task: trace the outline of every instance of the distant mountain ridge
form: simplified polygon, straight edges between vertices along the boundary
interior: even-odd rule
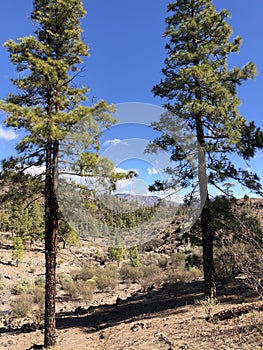
[[[155,206],[153,205],[157,204],[160,197],[156,196],[139,195],[135,194],[125,193],[118,193],[114,195],[117,197],[128,201],[129,202],[136,202],[138,205],[148,207]]]

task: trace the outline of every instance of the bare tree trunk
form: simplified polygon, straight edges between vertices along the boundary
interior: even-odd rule
[[[45,328],[44,345],[46,348],[54,346],[56,343],[56,326],[55,309],[56,287],[56,259],[57,251],[58,229],[58,205],[57,198],[58,176],[58,142],[51,142],[47,144],[46,155],[46,171],[45,194],[45,248],[46,270],[45,318]]]

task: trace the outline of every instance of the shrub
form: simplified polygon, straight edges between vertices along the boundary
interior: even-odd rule
[[[76,282],[72,280],[69,280],[65,281],[63,289],[65,292],[66,293],[71,297],[76,298],[79,294],[79,292],[78,287]]]
[[[95,281],[92,282],[91,280],[86,281],[86,282],[82,280],[78,280],[76,283],[78,291],[81,296],[87,305],[88,306],[92,300],[94,291],[96,285]]]
[[[167,272],[167,279],[168,283],[173,284],[184,283],[192,281],[194,278],[194,277],[193,273],[189,270],[187,270],[181,266],[182,267],[176,268],[178,269],[170,268]]]
[[[33,304],[33,298],[31,295],[27,294],[20,294],[22,295],[18,295],[11,305],[11,311],[13,316],[16,317],[26,317],[31,310],[32,310]]]
[[[36,276],[35,282],[34,282],[36,286],[40,287],[45,288],[45,275],[41,275],[37,277]]]
[[[73,281],[73,279],[70,274],[63,273],[59,273],[58,275],[57,273],[56,283],[57,281],[57,287],[60,289],[65,290],[67,287],[67,283]]]
[[[138,267],[134,267],[129,264],[123,264],[120,269],[119,272],[122,280],[129,283],[131,282],[134,283],[138,282],[143,276],[143,271]]]
[[[197,279],[203,276],[203,272],[202,269],[197,268],[199,267],[194,266],[189,268],[189,273],[192,275],[193,279]]]
[[[33,298],[33,302],[36,304],[43,305],[44,303],[45,292],[44,288],[36,286],[31,289],[30,290],[30,294],[31,294]]]
[[[225,247],[226,248],[221,248],[215,249],[215,264],[216,276],[217,280],[223,281],[227,281],[233,277],[233,272],[235,263],[233,254],[229,249]]]
[[[93,267],[87,266],[85,266],[80,269],[76,269],[70,272],[71,278],[72,276],[73,281],[81,280],[86,281],[91,278],[94,277],[95,272]]]
[[[144,290],[145,290],[153,285],[156,287],[160,287],[161,285],[164,281],[164,274],[162,270],[159,266],[155,265],[152,264],[152,265],[142,267],[143,276],[141,280],[141,285]]]
[[[189,269],[194,266],[198,268],[201,268],[203,263],[202,260],[202,256],[195,253],[193,253],[189,255],[186,257],[185,263],[185,266]]]
[[[24,294],[28,293],[31,288],[34,287],[34,281],[32,279],[28,278],[22,278],[24,279],[20,279],[16,285],[14,286],[13,291],[14,294]]]
[[[167,256],[163,256],[163,255],[159,257],[158,260],[158,266],[161,268],[166,268],[168,264],[168,260]]]
[[[99,290],[104,291],[110,289],[114,289],[118,283],[117,270],[112,268],[112,266],[109,266],[105,268],[98,268],[96,272],[95,281],[96,279],[96,284]]]
[[[173,268],[176,269],[181,267],[184,268],[185,266],[186,261],[186,257],[185,253],[179,252],[180,253],[175,253],[171,255],[170,263]]]

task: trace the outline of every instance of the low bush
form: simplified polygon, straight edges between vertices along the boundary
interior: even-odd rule
[[[121,279],[127,283],[134,283],[139,282],[139,281],[143,276],[143,272],[140,267],[135,267],[128,263],[122,265],[119,271]]]
[[[153,265],[143,266],[142,268],[143,276],[140,281],[142,288],[145,290],[153,285],[158,288],[159,288],[164,281],[165,280],[165,276],[163,271],[159,266],[155,265],[151,264]]]
[[[93,296],[94,290],[96,286],[96,282],[91,280],[86,281],[80,280],[79,279],[76,283],[77,289],[80,296],[82,297],[88,307],[91,302],[93,298]]]
[[[29,278],[22,278],[24,279],[20,279],[14,287],[13,289],[13,293],[18,295],[21,294],[25,294],[29,292],[29,290],[33,288],[35,284],[33,279]]]
[[[105,268],[98,268],[97,270],[94,278],[96,282],[97,288],[102,291],[105,291],[109,289],[114,289],[119,281],[117,275],[117,270],[112,269],[112,267],[107,267]]]
[[[95,272],[93,267],[87,266],[85,266],[80,269],[76,269],[70,272],[71,278],[72,276],[73,281],[81,280],[86,281],[94,276]]]
[[[45,292],[44,288],[36,286],[29,290],[29,292],[32,296],[33,297],[33,301],[35,304],[44,305]]]
[[[20,294],[22,295],[18,295],[11,305],[11,312],[14,317],[18,317],[22,318],[27,316],[30,311],[31,313],[31,311],[33,307],[33,299],[32,295],[26,294]]]
[[[45,275],[40,275],[38,276],[37,276],[34,282],[35,285],[39,287],[45,288]]]

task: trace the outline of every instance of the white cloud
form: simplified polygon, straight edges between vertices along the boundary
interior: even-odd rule
[[[25,170],[25,173],[30,175],[34,176],[42,174],[44,174],[45,170],[45,166],[33,166]]]
[[[14,130],[10,130],[4,129],[2,125],[0,125],[0,139],[5,139],[3,140],[10,141],[16,139],[18,136],[15,132]]]
[[[147,171],[148,171],[148,175],[153,176],[151,175],[157,174],[158,174],[158,173],[157,169],[153,168],[148,168]]]
[[[127,144],[127,143],[117,138],[109,140],[108,140],[103,143],[104,146],[111,146],[116,145],[120,143],[123,144]]]
[[[139,173],[139,170],[134,168],[135,169],[130,168],[132,169],[125,169],[118,167],[117,168],[116,166],[115,171],[119,173],[123,173],[128,174],[129,171],[132,171],[136,173],[138,177]]]
[[[119,180],[116,185],[116,189],[115,191],[116,193],[121,192],[130,192],[131,190],[132,179],[126,179],[122,180]]]

